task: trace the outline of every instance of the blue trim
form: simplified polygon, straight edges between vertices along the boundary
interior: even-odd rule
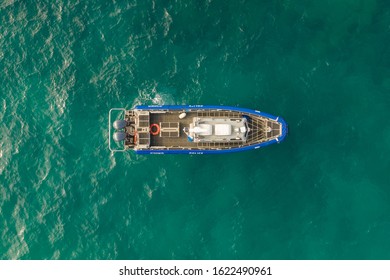
[[[268,118],[272,119],[278,122],[282,125],[282,134],[276,139],[254,145],[237,148],[218,150],[152,150],[136,150],[135,152],[138,154],[222,154],[235,152],[246,151],[256,149],[270,145],[276,143],[282,142],[288,134],[288,128],[287,124],[283,118],[279,117],[266,113],[255,110],[237,107],[225,106],[196,105],[195,105],[139,105],[134,108],[140,110],[184,110],[189,111],[193,110],[195,111],[200,109],[229,110],[242,112],[257,115]]]
[[[270,141],[250,146],[248,146],[237,148],[218,150],[136,150],[135,152],[138,154],[195,154],[193,155],[200,154],[221,154],[237,152],[244,151],[252,150],[267,146],[279,142],[275,139]]]
[[[221,106],[199,105],[139,105],[135,107],[135,109],[140,110],[193,110],[197,110],[202,109],[229,110],[243,112],[257,115],[273,119],[273,120],[277,120],[278,117],[277,117],[273,115],[255,110],[244,108],[228,106]]]

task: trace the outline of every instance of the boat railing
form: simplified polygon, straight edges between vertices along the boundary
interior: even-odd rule
[[[113,152],[124,152],[125,150],[125,140],[117,142],[122,144],[122,147],[112,147],[112,139],[114,131],[113,122],[117,120],[124,120],[125,118],[126,113],[126,109],[122,108],[113,108],[111,109],[110,109],[108,118],[109,124],[108,138],[108,142],[109,150]],[[117,114],[117,117],[113,116],[113,112]]]
[[[236,112],[229,111],[211,110],[200,110],[197,112],[197,116],[200,117],[224,117],[237,118],[241,117],[241,114]]]

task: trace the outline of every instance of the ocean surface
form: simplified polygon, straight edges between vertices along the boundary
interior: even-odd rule
[[[174,1],[126,0],[1,0],[0,8],[0,259],[390,259],[390,2],[383,0],[298,0],[180,0]],[[289,125],[289,134],[285,142],[254,151],[220,155],[162,155],[139,156],[131,152],[111,154],[108,148],[108,110],[114,107],[130,108],[139,104],[193,104],[237,106],[259,110],[283,117]]]

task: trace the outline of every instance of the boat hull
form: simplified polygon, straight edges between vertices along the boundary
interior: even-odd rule
[[[255,115],[273,120],[279,123],[282,127],[280,136],[271,140],[263,142],[245,146],[226,149],[212,149],[208,150],[206,149],[198,150],[181,148],[179,149],[143,149],[139,150],[135,149],[135,153],[140,154],[187,154],[192,155],[215,154],[221,154],[245,151],[258,149],[269,145],[282,142],[285,138],[288,132],[288,128],[286,123],[283,118],[279,117],[266,113],[251,109],[234,107],[224,106],[195,105],[194,105],[141,105],[133,108],[140,111],[151,111],[149,112],[165,110],[174,111],[182,111],[211,110],[224,110],[235,111],[241,113],[250,114]]]

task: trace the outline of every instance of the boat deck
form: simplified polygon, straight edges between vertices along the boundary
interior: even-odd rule
[[[177,148],[184,147],[188,148],[191,147],[195,148],[197,147],[196,143],[190,142],[187,139],[187,135],[183,131],[183,127],[188,127],[191,122],[192,124],[193,117],[197,116],[197,112],[191,112],[187,113],[187,116],[183,119],[179,119],[180,112],[174,112],[156,113],[150,112],[150,124],[171,123],[179,123],[178,131],[179,133],[179,137],[168,137],[160,136],[160,134],[156,135],[150,135],[150,146],[156,146]]]
[[[177,149],[215,149],[236,147],[250,145],[269,140],[270,138],[277,137],[280,133],[280,125],[278,122],[260,117],[251,117],[248,122],[249,129],[248,138],[245,143],[239,140],[228,142],[192,142],[188,141],[187,136],[183,131],[183,127],[189,127],[190,123],[192,123],[194,117],[217,117],[240,118],[244,116],[240,112],[208,110],[206,111],[186,112],[186,117],[182,119],[178,118],[182,112],[178,111],[150,112],[149,120],[151,124],[161,124],[161,128],[166,130],[156,135],[150,135],[150,148],[156,148],[160,147],[164,149],[168,148]],[[271,127],[269,131],[265,131],[267,127]]]

